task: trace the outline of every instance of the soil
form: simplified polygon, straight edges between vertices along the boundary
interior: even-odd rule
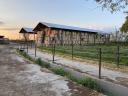
[[[50,71],[44,68],[39,68],[41,67],[35,64],[32,64],[23,58],[17,55],[15,51],[12,46],[8,45],[0,45],[0,96],[103,96],[103,95],[90,89],[83,87],[72,82],[66,79],[65,78],[54,74]]]

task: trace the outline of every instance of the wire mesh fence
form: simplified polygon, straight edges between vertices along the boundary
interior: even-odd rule
[[[86,45],[82,46],[78,45],[69,45],[61,46],[63,45],[45,46],[40,46],[39,49],[43,50],[41,51],[46,51],[52,53],[50,54],[54,54],[54,59],[55,57],[55,53],[60,55],[72,57],[72,59],[77,58],[77,60],[79,59],[94,61],[97,63],[95,64],[99,64],[98,61],[99,63],[99,59],[100,53],[101,55],[101,60],[102,64],[108,68],[113,69],[111,68],[118,70],[127,71],[128,65],[128,46],[126,45],[107,45],[101,44],[103,45],[96,44],[98,45]],[[100,52],[99,54],[99,49],[101,49],[101,53]]]

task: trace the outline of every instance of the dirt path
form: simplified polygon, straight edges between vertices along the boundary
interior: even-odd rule
[[[14,50],[13,50],[11,46],[5,45],[0,45],[0,96],[102,96],[102,95],[87,88],[82,87],[75,84],[71,82],[60,76],[54,74],[49,71],[50,70],[45,69],[41,69],[38,65],[32,64],[20,57],[16,55]]]

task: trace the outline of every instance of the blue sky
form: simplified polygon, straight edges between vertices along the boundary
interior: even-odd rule
[[[106,10],[102,10],[102,8],[93,0],[1,0],[0,5],[0,28],[1,30],[5,30],[11,32],[15,30],[16,31],[18,31],[18,29],[24,26],[27,27],[35,27],[37,23],[41,21],[57,23],[67,25],[78,26],[88,28],[96,29],[100,30],[111,31],[115,29],[115,25],[118,29],[124,21],[125,19],[125,15],[122,11],[111,14],[110,12]]]

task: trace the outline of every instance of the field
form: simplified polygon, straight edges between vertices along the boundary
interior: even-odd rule
[[[102,62],[105,62],[111,64],[117,65],[120,64],[118,65],[128,66],[128,48],[127,44],[118,44],[119,46],[119,52],[118,49],[117,44],[113,43],[115,44],[100,45],[102,44],[98,45],[100,44],[95,45],[77,46],[73,46],[73,51],[72,50],[72,46],[62,46],[56,45],[55,48],[55,52],[61,55],[63,55],[72,56],[72,52],[73,53],[73,57],[83,59],[92,60],[96,61],[99,60],[99,48],[101,48],[102,54],[101,53],[101,58]],[[47,46],[42,46],[40,47],[39,48],[39,49],[51,52],[53,51],[53,47],[52,46],[46,47]]]

